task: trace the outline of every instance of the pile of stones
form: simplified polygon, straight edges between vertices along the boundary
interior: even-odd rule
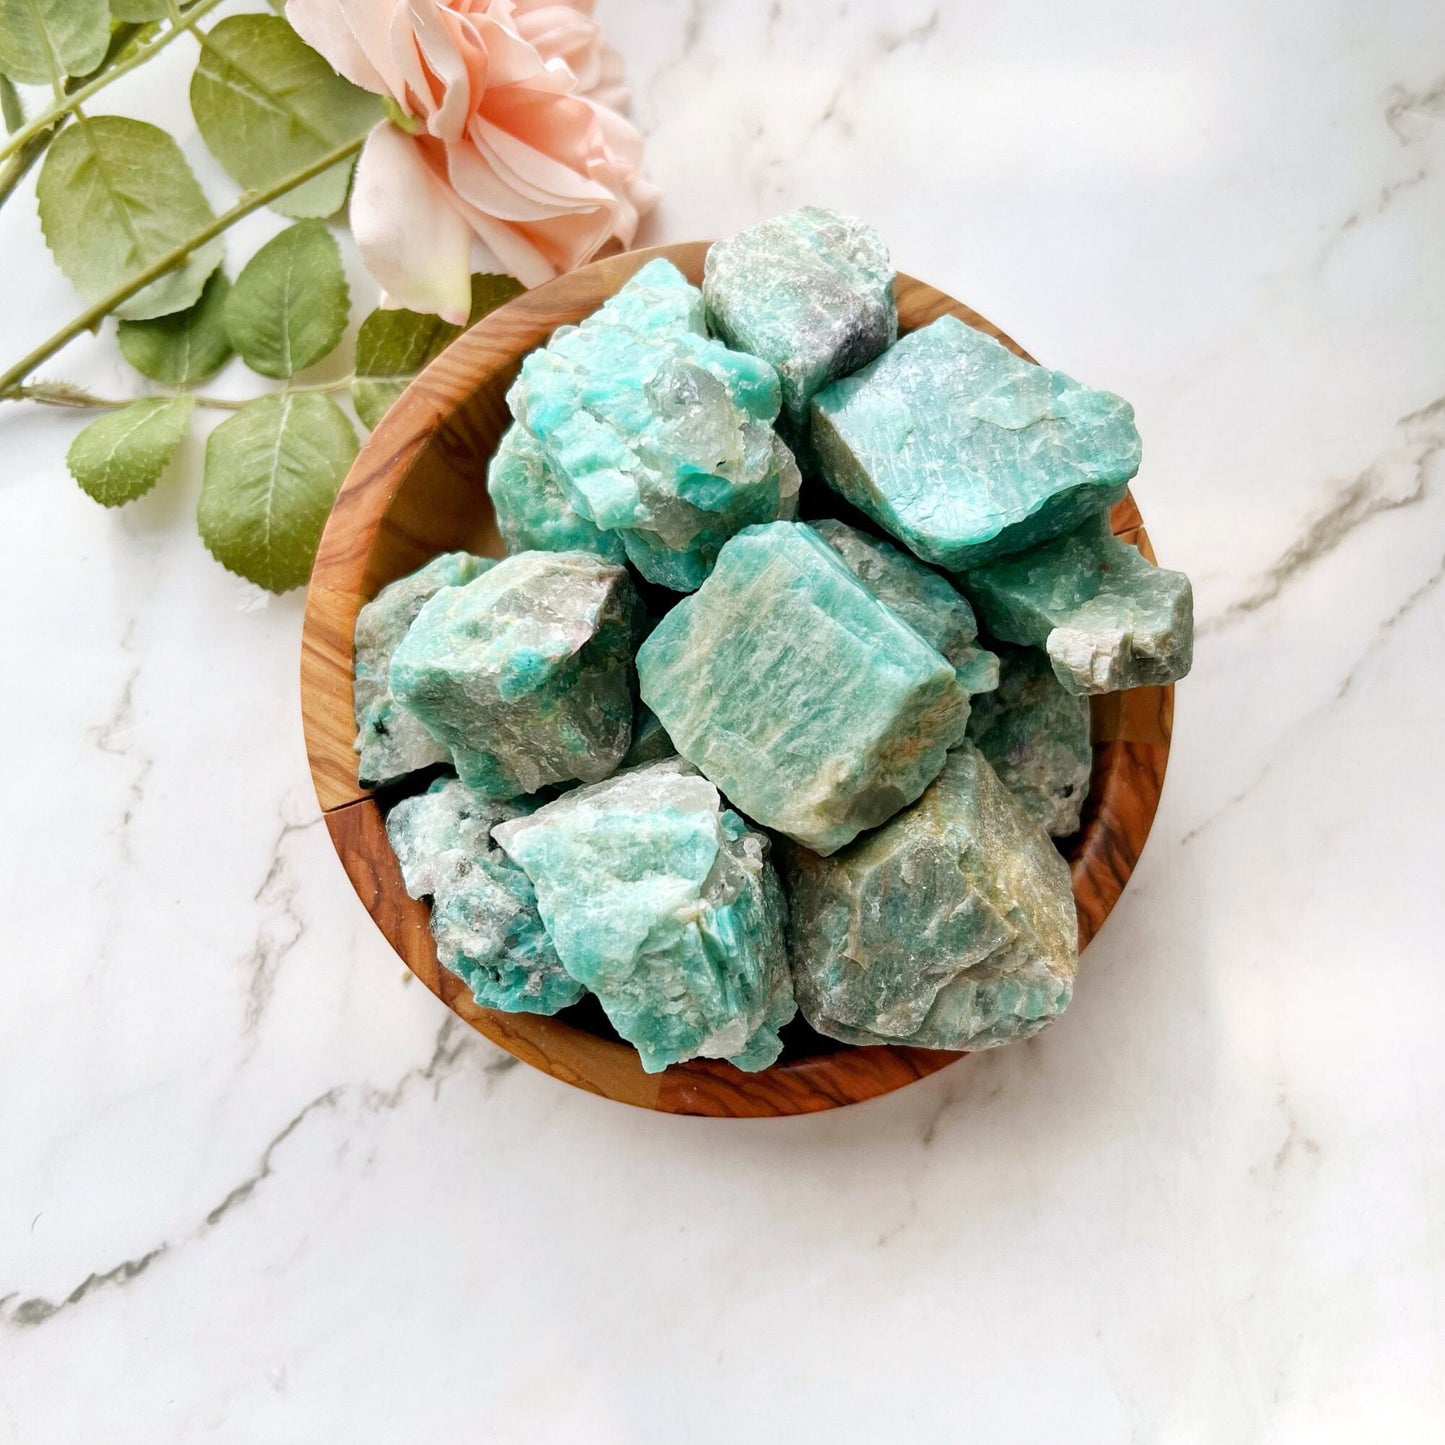
[[[793,1017],[843,1043],[981,1049],[1036,1034],[1068,1005],[1077,965],[1077,927],[1068,869],[1053,840],[1077,832],[1090,778],[1089,696],[1183,677],[1192,658],[1191,586],[1112,536],[1107,517],[1140,464],[1139,437],[1127,402],[1025,361],[986,334],[946,315],[899,338],[889,255],[870,226],[806,207],[713,246],[700,291],[663,259],[647,264],[595,313],[526,357],[508,399],[514,421],[485,470],[506,559],[447,554],[382,590],[357,618],[355,695],[361,782],[402,792],[386,823],[408,893],[429,900],[438,956],[487,1008],[553,1014],[592,995],[650,1072],[699,1056],[757,1071],[776,1061]]]

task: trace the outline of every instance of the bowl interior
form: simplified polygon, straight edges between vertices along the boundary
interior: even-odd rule
[[[485,487],[486,462],[510,420],[504,397],[525,355],[559,327],[587,316],[648,260],[664,255],[696,283],[709,243],[690,243],[627,253],[592,264],[517,298],[482,320],[416,378],[367,441],[343,485],[322,538],[308,593],[302,652],[303,717],[310,765],[327,826],[344,867],[371,915],[413,972],[457,1014],[513,1054],[564,1081],[619,1101],[672,1112],[734,1117],[812,1112],[886,1093],[959,1059],[960,1054],[909,1048],[847,1048],[814,1033],[800,1018],[785,1031],[784,1057],[763,1073],[746,1074],[722,1062],[694,1061],[648,1076],[631,1047],[618,1041],[594,1001],[550,1018],[480,1009],[462,983],[438,964],[428,925],[428,906],[407,897],[382,822],[390,799],[358,785],[352,700],[352,638],[357,610],[387,583],[409,573],[440,552],[461,549],[496,557],[504,554]],[[1061,845],[1071,865],[1082,948],[1102,924],[1132,871],[1156,810],[1169,748],[1173,688],[1145,688],[1093,700],[1093,773],[1081,830]],[[900,275],[896,289],[901,331],[910,331],[948,312],[996,337],[1022,357],[1028,354],[986,319],[930,286]],[[1131,496],[1113,510],[1114,531],[1154,557]],[[825,493],[819,515],[843,510]]]

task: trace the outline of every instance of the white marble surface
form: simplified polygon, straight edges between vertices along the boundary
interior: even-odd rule
[[[1437,0],[1165,6],[603,0],[604,19],[630,61],[664,203],[653,239],[716,235],[806,199],[863,212],[885,231],[900,266],[965,298],[1047,360],[1136,402],[1147,454],[1137,490],[1160,556],[1195,577],[1202,628],[1156,829],[1133,884],[1085,960],[1075,1005],[1040,1041],[965,1062],[890,1098],[825,1117],[748,1124],[647,1116],[564,1088],[465,1033],[406,975],[351,893],[319,824],[301,749],[296,680],[301,597],[269,602],[213,565],[195,538],[183,485],[112,516],[80,496],[60,462],[74,419],[12,408],[0,416],[0,594],[4,600],[4,946],[0,996],[0,1442],[349,1441],[707,1442],[740,1439],[1229,1442],[1427,1441],[1445,1429],[1445,958],[1441,897],[1445,682],[1445,14]],[[21,200],[0,218],[6,359],[53,329],[73,308]],[[87,341],[51,373],[123,386],[107,346]],[[111,95],[132,112],[181,117],[183,103],[145,84]]]

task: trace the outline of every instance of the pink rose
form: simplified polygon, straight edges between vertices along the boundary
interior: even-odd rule
[[[611,238],[628,246],[657,193],[641,174],[642,139],[617,108],[627,104],[619,56],[603,40],[585,0],[287,0],[286,16],[302,38],[354,83],[391,99],[414,124],[414,133],[388,121],[371,132],[358,163],[349,215],[364,263],[393,303],[463,323],[470,305],[470,273],[475,269],[506,270],[530,287],[587,261]]]

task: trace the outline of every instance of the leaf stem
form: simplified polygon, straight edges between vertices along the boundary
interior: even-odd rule
[[[120,398],[102,397],[66,382],[43,382],[17,386],[5,394],[4,400],[29,401],[44,405],[87,410],[120,410],[142,400],[172,400],[188,396],[198,407],[226,411],[238,411],[259,398],[221,398],[184,391],[152,392],[140,397]],[[279,394],[290,396],[310,394],[327,395],[346,390],[356,378],[353,374],[333,381],[314,385],[282,388]]]
[[[196,0],[195,4],[151,41],[137,46],[129,56],[101,69],[76,89],[58,97],[54,102],[13,132],[0,147],[0,161],[6,160],[59,122],[63,122],[75,109],[111,83],[151,59],[179,36],[192,30],[205,15],[224,0]]]
[[[55,133],[53,129],[31,139],[20,151],[10,157],[0,168],[0,206],[20,182],[47,146]]]
[[[363,143],[363,137],[341,145],[286,178],[263,189],[243,196],[237,204],[107,294],[0,375],[0,400],[10,399],[17,385],[81,333],[92,328],[133,295],[186,260],[191,253],[247,215],[359,152]]]

